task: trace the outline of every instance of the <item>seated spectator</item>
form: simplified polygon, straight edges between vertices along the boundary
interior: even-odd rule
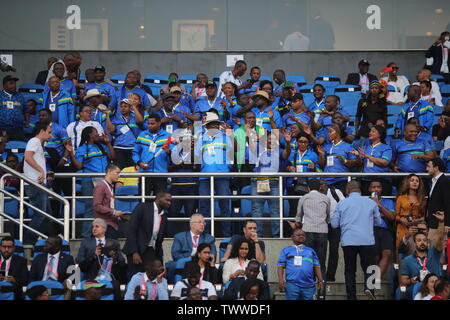
[[[285,248],[281,251],[279,259],[277,263],[279,290],[282,292],[286,291],[286,300],[313,300],[313,296],[315,292],[315,280],[317,276],[318,281],[317,285],[320,293],[324,290],[324,282],[318,258],[314,250],[305,246],[306,236],[305,232],[298,228],[293,230],[291,237],[294,245]]]
[[[27,263],[26,259],[13,253],[15,252],[14,239],[8,236],[2,238],[0,242],[0,281],[10,282],[14,287],[14,292],[15,300],[21,300],[23,297],[23,293],[22,288],[28,284],[28,279],[29,271],[28,273]]]
[[[398,252],[399,256],[401,255],[402,259],[407,256],[413,254],[415,250],[415,244],[413,239],[414,235],[418,232],[423,232],[428,238],[428,231],[429,231],[427,222],[423,220],[419,220],[414,223],[411,223],[408,230],[400,241],[398,248]]]
[[[387,93],[387,98],[388,104],[397,105],[402,105],[404,102],[404,89],[410,84],[408,79],[402,75],[398,75],[399,68],[395,62],[389,62],[387,67],[380,71],[380,82],[385,82],[389,85],[394,87],[396,91]],[[387,76],[383,75],[387,74]]]
[[[101,102],[105,99],[105,95],[100,92],[100,91],[96,89],[92,89],[87,92],[85,99],[86,103],[91,107],[91,113],[90,118],[92,121],[96,121],[101,124],[104,130],[107,131],[106,119],[111,111],[107,106]],[[115,115],[119,113],[117,109],[116,110]]]
[[[171,88],[171,87],[176,86],[180,88],[181,90],[181,92],[186,93],[186,90],[184,85],[180,83],[179,82],[179,77],[177,73],[173,72],[171,72],[168,77],[168,85],[164,86],[160,91],[160,96],[161,96],[166,93],[169,93]]]
[[[259,279],[255,279],[249,278],[242,283],[240,290],[240,297],[242,297],[235,300],[259,300],[258,298],[263,290],[263,288],[260,280]]]
[[[419,282],[422,282],[429,273],[433,273],[437,275],[441,275],[440,259],[443,248],[443,235],[439,234],[434,245],[429,248],[427,236],[423,232],[418,232],[413,236],[416,248],[414,253],[405,258],[402,264],[400,272],[400,287],[407,287],[407,294],[412,300],[411,293],[414,285]],[[434,214],[443,224],[444,215],[442,214]],[[435,288],[437,296],[440,292]]]
[[[427,58],[426,68],[430,70],[429,72],[433,74],[449,74],[450,62],[448,58],[449,47],[450,31],[446,31],[441,33],[439,39],[433,43],[424,56]]]
[[[38,102],[37,100],[33,98],[34,99],[28,99],[26,102],[28,108],[29,116],[29,126],[24,128],[25,137],[28,139],[28,138],[33,137],[33,136],[35,125],[39,120],[39,114],[37,111]]]
[[[256,221],[252,220],[245,220],[243,228],[243,235],[235,235],[231,238],[229,243],[223,256],[221,262],[225,262],[229,258],[232,251],[236,250],[237,243],[243,240],[248,240],[250,244],[249,251],[247,257],[248,260],[256,259],[260,263],[265,263],[265,245],[264,241],[258,239],[257,226]]]
[[[176,110],[181,108],[179,107],[183,107],[183,108],[188,114],[192,114],[194,112],[195,102],[193,98],[189,94],[183,93],[180,87],[178,86],[171,86],[169,93],[174,96],[174,105],[173,109]]]
[[[5,132],[9,136],[10,140],[25,140],[24,129],[25,128],[29,127],[29,112],[22,94],[17,91],[17,86],[16,82],[20,79],[10,75],[8,75],[3,78],[3,89],[0,93],[0,105],[2,106],[0,109],[0,131]]]
[[[345,137],[342,127],[332,124],[328,130],[328,137],[332,143],[327,144],[324,146],[318,146],[317,149],[319,156],[319,165],[324,168],[324,172],[350,172],[350,169],[356,166],[358,161],[353,153],[351,153],[353,150],[352,146],[348,143],[343,141]],[[347,180],[346,176],[336,178],[324,178],[327,183],[334,186],[339,189],[343,190]]]
[[[115,164],[121,169],[126,167],[133,166],[132,153],[136,140],[141,131],[139,127],[143,124],[144,120],[143,116],[138,108],[138,104],[132,104],[129,99],[125,99],[120,102],[120,113],[119,113],[111,118],[109,114],[107,114],[106,119],[107,130],[114,138],[113,146],[116,154]]]
[[[139,80],[135,72],[132,71],[127,73],[125,80],[124,86],[116,92],[116,101],[122,101],[123,99],[130,98],[130,93],[134,93],[139,95],[142,108],[146,109],[151,107],[152,105],[147,94],[143,89],[139,87]],[[118,108],[116,108],[116,113],[117,115]]]
[[[186,300],[187,296],[187,290],[192,287],[198,287],[201,291],[202,300],[216,300],[218,299],[215,287],[211,282],[207,281],[201,281],[201,277],[200,266],[197,264],[190,264],[188,268],[185,268],[186,278],[176,283],[172,292],[171,296],[171,300]]]
[[[192,255],[192,261],[186,263],[185,270],[191,264],[199,264],[202,277],[201,275],[201,281],[208,281],[214,284],[219,283],[219,272],[215,265],[215,259],[212,250],[216,245],[212,246],[208,243],[203,243],[198,245],[197,251]]]
[[[62,245],[62,239],[59,237],[49,237],[45,242],[43,250],[45,252],[34,257],[32,263],[29,275],[29,282],[38,281],[56,281],[63,283],[69,276],[68,271],[69,267],[75,264],[72,256],[66,254],[61,251]]]
[[[45,85],[46,80],[49,72],[50,67],[56,62],[58,61],[58,59],[54,57],[50,57],[47,61],[47,70],[40,71],[36,77],[35,84]]]
[[[237,92],[242,89],[248,89],[252,87],[252,84],[248,82],[243,84],[240,78],[244,75],[247,69],[247,64],[246,62],[242,60],[238,60],[235,64],[232,71],[225,71],[221,73],[219,80],[219,92],[222,92],[222,87],[224,83],[230,82],[234,83],[237,87]]]
[[[50,296],[48,291],[46,287],[42,285],[36,285],[38,286],[34,286],[31,288],[27,289],[26,293],[25,293],[30,299],[31,300],[40,300],[44,301],[51,300],[51,296]]]
[[[223,283],[225,283],[232,279],[236,278],[244,274],[245,274],[245,269],[250,261],[249,256],[250,241],[246,239],[241,239],[235,243],[229,257],[225,263],[223,267],[222,277]],[[263,280],[263,276],[261,272],[257,275],[260,280]]]
[[[430,300],[435,296],[435,292],[434,287],[439,278],[436,274],[430,273],[423,279],[421,287],[419,291],[414,298],[414,300]]]
[[[167,279],[163,278],[166,272],[162,263],[159,259],[154,259],[146,262],[145,265],[145,272],[141,272],[134,274],[127,286],[127,290],[125,296],[125,300],[169,300]]]
[[[199,73],[196,77],[196,80],[193,81],[193,83],[190,95],[194,98],[194,101],[207,97],[205,84],[206,85],[208,83],[208,79],[207,75],[203,73]]]
[[[233,119],[237,117],[235,114],[237,110],[236,108],[240,108],[237,106],[236,89],[236,85],[231,82],[226,82],[222,87],[222,93],[221,97],[220,104],[223,110],[221,114],[219,111],[219,116],[221,116],[225,122],[231,126],[235,125]]]
[[[442,98],[439,85],[436,81],[431,81],[430,77],[432,73],[427,69],[426,68],[420,70],[417,75],[417,82],[412,83],[412,85],[416,85],[419,86],[421,81],[430,81],[432,87],[430,93],[432,97],[434,97],[436,106],[437,105],[442,106]],[[407,99],[407,97],[404,98]]]
[[[88,280],[90,281],[86,281],[83,285],[84,296],[85,300],[101,300],[102,294],[102,288],[106,286],[106,284],[104,283],[100,283],[95,280]]]
[[[357,140],[359,138],[364,139],[369,137],[369,132],[372,126],[374,126],[378,119],[382,119],[387,123],[387,105],[386,98],[383,92],[382,92],[380,83],[377,81],[371,81],[370,86],[369,93],[366,98],[359,100],[355,123],[356,136]]]
[[[435,143],[431,134],[426,132],[420,131],[420,123],[418,118],[412,117],[407,122],[407,124],[412,124],[416,126],[418,132],[416,140],[418,141],[422,141],[428,143],[428,144],[433,150],[434,152],[435,147]]]
[[[435,285],[435,296],[434,296],[429,300],[447,300],[449,299],[450,291],[450,287],[449,283],[445,280],[439,280]]]
[[[317,136],[326,138],[329,127],[334,124],[333,120],[335,113],[341,113],[343,117],[343,123],[336,123],[339,125],[344,126],[344,122],[349,122],[349,116],[339,105],[339,98],[335,95],[328,95],[325,100],[325,108],[321,111],[319,119],[312,124],[314,124],[313,129],[317,131]]]
[[[425,211],[426,205],[424,184],[421,178],[413,174],[411,174],[404,178],[399,190],[395,209],[396,214],[395,218],[396,222],[396,254],[397,258],[396,261],[399,261],[398,253],[399,249],[399,245],[403,238],[406,234],[410,226],[417,225],[417,222],[423,220],[425,216]]]
[[[391,199],[383,198],[383,190],[382,181],[378,180],[371,180],[368,190],[372,200],[377,204],[381,215],[381,224],[374,227],[375,244],[377,252],[376,255],[376,262],[380,269],[381,277],[382,279],[391,265],[391,259],[393,255],[393,245],[394,241],[392,235],[392,226],[395,221],[395,204]]]
[[[75,152],[72,146],[66,145],[66,148],[70,153],[71,160],[77,170],[83,170],[84,173],[90,173],[106,172],[106,170],[109,162],[115,158],[115,152],[112,146],[108,134],[101,137],[94,127],[86,127],[82,132],[80,145]],[[86,196],[93,196],[94,184],[100,183],[103,179],[101,178],[88,178],[82,178],[81,189],[81,195]],[[90,199],[85,200],[85,209],[84,218],[93,218],[93,201]],[[91,233],[91,221],[84,221],[82,229],[82,233],[83,237],[89,237]]]
[[[245,269],[245,273],[239,277],[229,280],[228,284],[224,292],[223,300],[236,300],[241,298],[242,296],[240,291],[244,282],[249,279],[255,279],[262,287],[258,295],[258,300],[270,300],[270,289],[268,283],[256,278],[260,272],[261,267],[260,263],[255,260],[251,260]]]
[[[255,66],[250,69],[250,75],[249,73],[250,78],[246,81],[251,84],[251,88],[246,88],[239,90],[239,94],[250,95],[256,92],[257,90],[260,85],[261,69],[257,66]]]
[[[209,234],[204,232],[206,223],[204,217],[200,214],[193,214],[190,218],[190,231],[182,232],[175,234],[171,250],[171,253],[173,261],[166,263],[166,267],[168,270],[168,276],[169,282],[173,282],[173,273],[175,270],[176,261],[180,259],[192,256],[196,256],[197,248],[202,244],[209,244],[211,252],[212,262],[215,262],[216,255],[215,238]]]
[[[75,104],[77,96],[76,93],[76,88],[74,82],[68,76],[68,69],[65,64],[62,60],[59,60],[50,67],[46,81],[43,94],[45,97],[50,89],[49,86],[49,81],[51,77],[56,76],[60,81],[60,90],[67,92],[72,99],[74,104]]]
[[[99,136],[104,136],[104,131],[102,126],[99,122],[91,120],[91,115],[92,111],[90,106],[82,106],[80,109],[80,119],[71,123],[67,127],[67,133],[71,140],[73,148],[76,149],[80,146],[82,134],[83,130],[88,127],[93,127],[96,129]]]
[[[424,81],[420,81],[420,85],[421,93],[420,99],[426,101],[430,104],[432,105],[436,105],[436,99],[431,94],[432,84],[431,86],[431,81],[427,80],[422,80]],[[440,106],[442,107],[442,103]]]
[[[184,113],[189,114],[190,112],[189,107],[180,104],[180,92],[178,87],[172,87],[171,93],[162,95],[163,106],[158,113],[161,118],[161,122],[162,128],[170,134],[173,134],[176,130],[180,128],[184,128],[187,126],[188,120],[184,115]]]
[[[407,172],[420,173],[426,171],[426,166],[428,161],[435,157],[431,147],[428,142],[420,141],[417,140],[418,131],[416,125],[410,124],[405,126],[404,135],[404,139],[396,143],[392,146],[393,172]]]
[[[134,70],[130,71],[134,73],[137,79],[137,87],[140,88],[146,93],[149,100],[151,106],[156,106],[158,101],[156,100],[154,95],[151,89],[148,85],[141,83],[142,76],[140,71],[136,69]],[[148,106],[147,111],[149,108]]]
[[[291,103],[291,110],[285,113],[283,117],[283,120],[285,127],[298,122],[295,120],[298,120],[308,125],[310,125],[313,120],[314,116],[309,110],[304,103],[303,96],[301,93],[295,93],[291,98],[290,105]]]
[[[274,87],[273,94],[277,97],[281,97],[283,93],[283,89],[285,85],[286,81],[286,76],[285,71],[281,69],[278,69],[274,71],[273,76],[273,81]]]
[[[20,162],[19,164],[19,159],[16,154],[9,153],[6,158],[6,165],[10,168],[16,171],[21,172],[22,172],[22,167]],[[15,188],[18,193],[20,186],[20,179],[16,177],[12,176],[11,176],[4,178],[3,186],[7,187],[11,187]],[[7,172],[0,171],[0,176],[2,176]]]
[[[369,91],[369,84],[373,81],[378,79],[375,75],[368,73],[370,64],[369,63],[366,59],[363,59],[358,63],[359,73],[349,73],[346,80],[345,84],[350,85],[360,85],[361,87],[361,92],[362,96],[366,95]]]
[[[116,89],[115,86],[105,80],[106,72],[105,67],[101,65],[94,66],[94,76],[95,82],[86,84],[85,89],[87,92],[92,89],[97,89],[102,95],[101,103],[108,106],[112,109],[116,109],[117,105]]]

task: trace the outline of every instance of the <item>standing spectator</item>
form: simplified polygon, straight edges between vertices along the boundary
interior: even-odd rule
[[[232,71],[225,71],[220,75],[219,82],[219,92],[221,92],[223,84],[227,83],[225,82],[230,82],[234,83],[237,87],[237,91],[241,90],[242,89],[248,89],[252,87],[252,84],[248,82],[243,84],[240,78],[244,75],[247,69],[247,64],[246,62],[242,60],[237,60]]]
[[[156,105],[158,101],[156,100],[154,95],[151,89],[148,85],[141,83],[142,76],[140,71],[136,69],[131,71],[132,72],[136,75],[137,81],[137,86],[146,92],[148,98],[150,102],[151,106],[156,106]]]
[[[356,281],[355,277],[356,269],[356,259],[359,254],[361,261],[361,265],[364,275],[364,284],[365,292],[371,299],[375,299],[372,290],[368,288],[368,279],[370,275],[369,267],[375,265],[375,248],[374,227],[381,224],[380,212],[376,203],[367,197],[361,196],[361,192],[360,183],[356,181],[351,181],[347,184],[346,191],[348,198],[339,202],[331,221],[332,228],[341,227],[341,245],[344,251],[345,271],[345,280],[348,300],[356,300]]]
[[[25,258],[15,254],[15,246],[13,237],[6,236],[1,239],[0,244],[0,272],[3,272],[0,275],[0,281],[8,282],[12,284],[14,288],[14,292],[15,300],[21,300],[23,297],[23,293],[22,288],[28,284],[28,278],[29,274],[27,266],[27,262]]]
[[[328,236],[328,224],[330,221],[330,199],[325,195],[319,192],[320,186],[319,180],[315,179],[308,180],[308,187],[309,193],[300,198],[298,206],[295,224],[294,228],[300,228],[305,232],[306,238],[305,245],[313,249],[316,253],[320,263],[323,278],[326,274],[326,260]]]
[[[310,39],[306,36],[302,34],[300,30],[301,28],[299,24],[294,24],[291,30],[293,31],[291,34],[287,35],[283,43],[283,50],[288,51],[307,51],[309,47],[310,43]]]
[[[283,121],[286,127],[294,123],[298,120],[308,125],[310,125],[313,117],[311,113],[304,103],[303,96],[301,93],[295,93],[291,98],[290,105],[291,103],[291,109],[289,112],[285,113],[283,117]]]
[[[54,57],[50,57],[47,61],[47,70],[40,71],[37,76],[35,82],[35,84],[45,85],[46,80],[49,72],[50,67],[56,62],[58,61],[58,59]]]
[[[104,180],[99,183],[97,183],[93,190],[93,204],[94,218],[101,218],[105,220],[107,226],[106,237],[117,240],[121,235],[119,231],[119,224],[120,218],[125,212],[115,209],[114,188],[114,184],[118,179],[120,175],[120,168],[113,164],[109,164],[106,168],[106,174]]]
[[[419,220],[409,226],[408,230],[405,235],[401,240],[398,246],[398,252],[400,257],[400,254],[402,258],[414,253],[415,249],[415,244],[413,239],[415,234],[418,232],[422,232],[423,233],[428,237],[428,226],[426,221]]]
[[[150,108],[152,104],[151,104],[147,94],[143,89],[139,87],[138,83],[139,81],[137,76],[135,72],[132,71],[127,73],[125,80],[124,86],[116,92],[116,101],[122,101],[123,99],[130,98],[130,93],[134,93],[139,95],[141,104],[144,109]],[[118,108],[116,108],[117,113]]]
[[[59,78],[53,75],[48,81],[49,91],[39,99],[39,104],[38,111],[44,109],[49,109],[52,114],[52,118],[54,122],[60,124],[63,128],[67,128],[68,125],[75,120],[75,109],[72,98],[68,92],[59,90],[61,85]]]
[[[326,267],[327,273],[326,280],[333,282],[335,281],[335,276],[339,259],[339,252],[340,234],[341,236],[340,228],[332,228],[331,223],[329,223],[328,227],[329,233],[328,231],[329,253],[327,268]],[[332,186],[328,186],[327,182],[321,178],[320,183],[319,193],[320,192],[328,197],[330,201],[330,222],[334,214],[335,209],[339,201],[340,201],[346,198],[341,191]]]
[[[317,8],[313,8],[311,11],[311,18],[309,23],[310,37],[310,50],[319,50],[317,51],[326,50],[333,50],[335,46],[335,38],[333,28],[333,26],[321,16],[320,10]]]
[[[24,128],[25,138],[27,139],[32,137],[33,136],[35,124],[39,121],[39,115],[37,111],[38,101],[37,99],[31,98],[33,99],[28,99],[26,102],[28,110],[29,116],[29,126]]]
[[[378,119],[381,119],[387,122],[387,104],[385,96],[381,89],[381,84],[377,81],[371,81],[370,86],[369,93],[367,97],[359,101],[357,110],[355,124],[356,136],[357,140],[359,137],[364,138],[368,138],[371,127],[373,127]]]
[[[197,264],[190,264],[189,268],[185,268],[186,278],[176,283],[173,289],[171,296],[171,300],[185,300],[187,296],[187,290],[192,287],[198,287],[201,291],[202,300],[217,300],[217,294],[214,286],[211,282],[207,281],[201,281],[201,277],[200,266]]]
[[[170,160],[171,149],[173,149],[173,146],[169,144],[171,138],[170,134],[161,128],[161,119],[159,115],[155,114],[151,114],[147,120],[148,122],[148,129],[140,133],[136,141],[132,154],[132,158],[134,163],[140,167],[139,172],[167,173]],[[167,182],[167,177],[147,177],[145,180],[145,194],[150,195],[152,191],[154,195],[166,188]]]
[[[369,89],[369,84],[373,81],[378,79],[375,75],[368,73],[370,64],[369,63],[366,59],[363,59],[358,62],[359,73],[352,73],[348,74],[345,84],[352,85],[360,85],[361,87],[361,92],[363,96],[368,93]]]
[[[319,292],[323,292],[324,288],[324,280],[323,280],[318,257],[313,249],[305,245],[306,240],[306,236],[305,232],[298,228],[293,230],[292,239],[294,245],[284,248],[281,252],[277,264],[279,288],[281,292],[286,291],[286,300],[313,300],[313,296],[315,291],[315,279],[317,276],[318,282],[318,288]]]
[[[190,264],[198,264],[200,268],[201,274],[201,280],[209,281],[213,284],[219,283],[219,270],[215,266],[215,258],[212,249],[213,247],[215,252],[215,244],[211,245],[208,243],[203,243],[197,246],[196,251],[193,255],[191,261],[187,262],[184,268],[188,269]]]
[[[254,107],[250,110],[255,113],[256,117],[256,125],[261,126],[265,129],[269,131],[276,129],[282,128],[283,126],[282,118],[277,110],[273,110],[269,103],[271,103],[269,94],[266,91],[259,90],[251,97],[254,102]]]
[[[377,250],[376,257],[376,261],[380,269],[381,278],[383,278],[391,264],[391,260],[393,253],[393,245],[394,241],[392,237],[392,225],[395,220],[395,205],[393,201],[386,198],[382,198],[383,191],[382,182],[379,180],[372,180],[369,186],[369,191],[371,198],[378,206],[381,216],[381,222],[380,226],[375,226],[374,231],[376,250]]]
[[[314,113],[315,117],[313,120],[317,122],[322,112],[325,108],[325,100],[324,95],[326,90],[324,86],[321,84],[315,84],[313,87],[313,91],[314,101],[307,107]]]
[[[182,92],[181,88],[177,86],[172,86],[170,89],[169,93],[174,97],[174,100],[173,111],[179,111],[183,110],[187,113],[190,114],[194,111],[194,107],[195,103],[193,99],[190,95],[187,94]]]
[[[436,274],[430,273],[423,279],[422,283],[421,288],[414,298],[414,300],[430,300],[435,296],[435,292],[434,287],[437,282],[439,278]]]
[[[73,81],[68,78],[68,71],[65,64],[62,60],[59,60],[53,64],[50,68],[48,74],[45,85],[43,94],[45,97],[50,89],[48,83],[51,77],[56,76],[60,81],[60,91],[66,91],[72,99],[74,104],[77,97],[76,93],[76,89]]]
[[[404,178],[398,193],[399,195],[396,200],[396,218],[395,216],[396,224],[396,261],[399,261],[398,250],[400,242],[406,234],[410,226],[413,225],[424,218],[426,205],[425,195],[425,191],[422,179],[415,174],[411,174],[405,178]]]
[[[56,281],[63,283],[69,276],[68,271],[69,267],[75,264],[72,256],[66,254],[61,251],[62,245],[62,239],[59,237],[49,237],[45,242],[43,249],[44,253],[38,255],[33,259],[30,271],[29,278],[30,282],[37,281]]]
[[[402,133],[404,129],[408,120],[413,117],[418,118],[420,123],[420,131],[429,132],[433,124],[434,120],[434,111],[432,106],[426,101],[420,100],[421,92],[421,88],[417,85],[411,85],[408,89],[408,102],[406,102],[398,116],[395,126],[396,129],[400,129]]]
[[[120,112],[118,113],[111,119],[109,113],[106,114],[106,123],[108,132],[114,136],[114,148],[116,155],[115,164],[121,169],[135,165],[134,164],[132,158],[132,152],[137,138],[141,130],[140,130],[139,126],[143,124],[144,120],[143,116],[138,108],[138,104],[132,104],[131,100],[127,99],[123,99],[120,103]]]
[[[238,235],[234,235],[230,240],[222,259],[221,262],[225,262],[229,257],[232,251],[240,241],[246,239],[250,241],[250,245],[249,252],[247,258],[250,260],[255,259],[261,264],[265,262],[265,245],[264,241],[258,239],[257,225],[256,221],[252,220],[245,220],[243,228],[243,236]]]
[[[208,81],[205,85],[206,96],[205,99],[198,99],[195,104],[194,109],[193,115],[190,115],[185,112],[185,110],[181,110],[181,113],[188,119],[192,121],[202,121],[208,111],[213,108],[219,111],[223,109],[220,103],[220,99],[218,95],[217,84],[213,81]],[[219,113],[219,119],[220,117],[220,111]]]
[[[450,64],[449,56],[450,42],[450,32],[446,31],[441,33],[439,39],[433,43],[433,44],[428,50],[425,55],[427,59],[426,64],[426,68],[430,70],[432,74],[449,74]]]
[[[275,86],[273,90],[273,94],[277,97],[281,97],[282,96],[282,92],[285,86],[286,80],[286,76],[285,71],[281,69],[278,69],[274,71],[273,76],[273,83]]]
[[[179,87],[171,87],[171,93],[162,95],[163,106],[158,113],[161,118],[161,124],[164,130],[168,132],[169,134],[173,134],[177,129],[187,127],[187,119],[184,115],[184,113],[189,114],[191,113],[189,107],[184,105],[180,105],[179,97],[181,93]],[[178,100],[177,102],[176,96],[178,96]]]
[[[445,170],[445,166],[441,158],[434,158],[428,162],[427,169],[428,174],[432,177],[432,182],[427,203],[426,218],[428,222],[429,230],[428,238],[433,245],[436,240],[439,233],[448,233],[450,230],[450,183],[448,179],[444,174]],[[439,212],[443,212],[445,217],[444,224],[445,231],[438,229],[438,221],[433,214]]]
[[[80,120],[75,121],[71,123],[67,126],[67,133],[71,140],[73,148],[76,149],[80,146],[82,134],[85,128],[89,127],[93,127],[96,129],[99,136],[104,136],[104,131],[102,126],[99,122],[91,120],[91,115],[92,111],[90,106],[87,105],[80,108]]]
[[[24,127],[29,127],[29,113],[24,98],[17,90],[17,86],[16,82],[20,79],[10,75],[8,75],[3,78],[3,90],[0,94],[0,130],[3,136],[7,134],[11,140],[25,140],[24,131]]]
[[[242,239],[234,242],[233,248],[229,257],[226,261],[223,267],[222,279],[224,284],[230,280],[238,277],[245,274],[245,270],[247,266],[250,261],[249,257],[250,241],[246,239]],[[263,276],[261,272],[257,275],[259,279],[263,280]]]
[[[108,165],[115,157],[115,152],[107,135],[100,137],[97,131],[94,127],[87,127],[82,131],[80,146],[74,151],[73,147],[66,144],[66,148],[70,153],[71,160],[77,170],[81,170],[85,173],[92,173],[105,172]],[[81,189],[81,195],[86,196],[92,196],[94,188],[94,184],[100,183],[103,178],[95,178],[88,177],[82,178]],[[93,204],[92,199],[85,200],[85,209],[84,218],[93,218]],[[82,229],[82,237],[89,237],[91,233],[91,221],[84,221]]]
[[[125,300],[169,300],[167,280],[164,278],[165,270],[163,265],[159,259],[152,259],[145,263],[145,272],[136,273],[131,279],[127,287],[127,290],[125,296]]]
[[[243,94],[248,95],[255,93],[257,91],[260,84],[261,70],[262,69],[257,66],[255,66],[250,69],[250,78],[246,81],[251,83],[251,88],[239,90],[239,94]]]
[[[52,138],[52,130],[50,124],[47,122],[37,123],[35,130],[36,136],[27,142],[25,151],[24,164],[24,175],[28,178],[45,187],[47,180],[47,172],[46,163],[44,155],[43,145]],[[28,197],[31,204],[42,211],[47,212],[49,203],[48,200],[48,194],[32,185],[25,185],[25,192]],[[44,222],[46,217],[41,213],[35,212],[29,226],[34,229],[42,233],[46,233],[47,227]],[[24,235],[24,242],[28,244],[34,244],[38,237],[38,235],[27,230]]]
[[[325,139],[319,142],[319,144],[323,144],[324,140],[330,143],[330,141],[326,139],[328,134],[328,130],[332,124],[336,124],[340,126],[345,129],[346,125],[345,122],[349,122],[349,116],[339,105],[339,98],[335,95],[328,95],[325,100],[325,108],[321,111],[319,119],[313,123],[313,129],[317,130],[317,136]],[[342,119],[336,118],[336,114],[341,114]],[[346,139],[347,131],[345,130],[345,135],[342,136]]]
[[[447,300],[449,299],[450,291],[450,287],[449,283],[445,280],[439,280],[435,285],[435,296],[434,296],[429,300]]]
[[[208,112],[204,123],[206,130],[197,141],[195,147],[195,159],[201,159],[201,172],[230,172],[234,157],[234,147],[232,139],[229,135],[229,132],[225,133],[220,129],[221,122],[216,114],[212,112]],[[218,178],[214,179],[214,192],[218,195],[225,196],[230,194],[230,178]],[[206,177],[201,177],[199,185],[199,195],[211,196],[210,179]],[[220,216],[225,217],[231,217],[231,212],[230,203],[229,199],[219,199]],[[210,199],[199,199],[200,212],[206,217],[211,217]],[[231,236],[231,222],[222,222],[222,232],[224,236]],[[211,226],[207,225],[206,230],[209,231]]]
[[[92,89],[87,92],[85,98],[86,103],[91,107],[91,115],[90,119],[93,121],[98,121],[106,132],[106,118],[110,111],[106,105],[101,102],[105,99],[105,95],[101,93],[98,89]],[[116,113],[118,113],[117,110],[116,108]]]
[[[102,103],[108,106],[112,109],[116,109],[117,105],[116,88],[110,83],[105,81],[106,72],[105,67],[101,65],[94,66],[94,76],[95,82],[86,84],[85,89],[86,92],[92,89],[97,89],[102,95]]]
[[[409,85],[409,81],[406,77],[402,75],[398,75],[399,68],[395,62],[389,62],[387,67],[380,71],[380,82],[385,82],[389,85],[395,88],[395,92],[389,92],[387,96],[387,100],[389,104],[402,105],[404,100],[403,97],[405,88]],[[386,74],[387,72],[387,76],[383,76]]]
[[[194,102],[202,98],[206,98],[207,96],[206,91],[206,87],[205,87],[208,82],[208,78],[206,74],[202,73],[198,73],[196,77],[196,80],[193,81],[193,83],[190,95],[194,98]]]
[[[129,267],[131,274],[142,272],[146,263],[155,258],[163,261],[163,249],[162,244],[166,231],[168,221],[164,211],[170,207],[172,199],[171,194],[165,191],[160,191],[156,196],[155,201],[147,201],[136,206],[132,213],[128,228],[128,236],[123,251],[127,256]]]

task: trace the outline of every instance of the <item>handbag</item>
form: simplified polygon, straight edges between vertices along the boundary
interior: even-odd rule
[[[294,186],[294,192],[300,195],[304,195],[308,193],[309,192],[308,185],[308,179],[305,177],[299,177],[296,182]]]
[[[269,179],[265,179],[263,180],[257,180],[257,193],[265,193],[270,192],[270,181]]]

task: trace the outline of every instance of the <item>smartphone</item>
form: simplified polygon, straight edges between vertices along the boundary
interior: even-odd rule
[[[376,192],[372,192],[371,195],[372,198],[377,198],[378,197],[378,193]]]

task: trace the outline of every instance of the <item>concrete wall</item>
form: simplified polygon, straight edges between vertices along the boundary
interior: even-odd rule
[[[99,64],[106,66],[107,75],[122,73],[135,69],[141,70],[142,74],[159,73],[167,74],[175,70],[178,74],[203,72],[211,77],[231,68],[226,68],[226,54],[243,54],[249,66],[260,66],[264,74],[271,76],[276,68],[283,68],[287,74],[298,74],[307,76],[308,82],[313,82],[316,75],[324,74],[335,74],[341,77],[341,81],[345,83],[346,75],[350,72],[358,72],[357,63],[364,57],[371,63],[370,72],[377,75],[380,69],[384,67],[391,61],[395,61],[400,68],[399,74],[405,74],[413,80],[419,69],[423,67],[425,60],[424,51],[403,51],[354,51],[314,52],[168,52],[162,52],[88,51],[81,52],[83,58],[82,71]],[[28,83],[33,83],[38,72],[45,69],[47,58],[51,56],[61,57],[66,53],[59,51],[4,51],[0,54],[13,54],[13,63],[17,70],[16,74],[20,80],[19,84]]]

